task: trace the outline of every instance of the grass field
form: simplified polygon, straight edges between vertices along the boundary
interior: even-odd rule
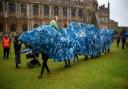
[[[64,63],[53,62],[52,60],[49,60],[48,64],[51,71],[51,75],[44,74],[44,78],[40,79],[38,79],[38,76],[40,72],[41,67],[37,67],[33,69],[28,69],[26,65],[27,61],[24,55],[22,55],[22,64],[20,65],[21,67],[20,69],[16,69],[15,66],[13,50],[13,47],[11,50],[11,55],[9,60],[4,60],[3,57],[2,49],[0,46],[0,89],[128,89],[128,48],[123,50],[121,48],[117,48],[114,44],[113,46],[110,53],[109,54],[103,55],[99,58],[95,59],[90,59],[87,61],[83,61],[83,56],[79,57],[80,59],[80,63],[71,63],[71,68],[67,69],[64,68]],[[42,62],[42,61],[40,57],[40,62]]]

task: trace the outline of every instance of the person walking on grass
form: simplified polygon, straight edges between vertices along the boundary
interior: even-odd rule
[[[43,77],[44,69],[45,67],[46,69],[48,74],[50,74],[50,71],[48,67],[47,62],[49,58],[49,56],[42,52],[42,57],[43,61],[42,65],[41,72],[38,78],[42,78]]]
[[[19,64],[21,64],[20,54],[21,44],[18,40],[19,37],[16,35],[14,39],[14,48],[15,56],[15,60],[16,68],[19,68]]]
[[[119,47],[120,43],[120,35],[117,35],[116,39],[117,43],[117,47]]]
[[[126,45],[126,37],[124,36],[121,37],[122,43],[122,49],[124,49]]]
[[[6,35],[2,38],[2,43],[4,54],[4,60],[5,58],[9,59],[9,55],[10,45],[10,40],[8,36],[8,34],[4,34]]]

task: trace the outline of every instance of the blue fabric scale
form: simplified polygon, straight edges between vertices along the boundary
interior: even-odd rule
[[[77,55],[83,55],[96,56],[103,51],[101,50],[105,48],[110,48],[111,43],[114,33],[113,35],[113,30],[101,30],[97,29],[94,25],[81,23],[73,22],[66,28],[62,28],[61,30],[57,30],[53,27],[49,25],[42,25],[38,27],[33,29],[30,31],[25,32],[20,36],[19,40],[25,44],[27,44],[31,45],[33,51],[36,52],[43,52],[49,55],[50,57],[51,58],[55,60],[55,61],[59,61],[70,60]]]

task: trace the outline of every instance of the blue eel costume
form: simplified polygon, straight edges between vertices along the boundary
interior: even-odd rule
[[[49,25],[42,25],[36,28],[34,28],[30,31],[27,31],[22,34],[19,39],[19,40],[25,44],[27,44],[31,45],[31,48],[33,52],[43,52],[49,55],[49,57],[56,61],[60,62],[66,60],[70,60],[74,58],[76,54],[77,55],[81,55],[96,56],[102,53],[102,50],[106,49],[111,47],[111,43],[114,35],[114,31],[109,29],[97,29],[94,25],[81,23],[73,22],[71,22],[69,26],[66,28],[62,28],[59,30],[57,30],[53,27]]]

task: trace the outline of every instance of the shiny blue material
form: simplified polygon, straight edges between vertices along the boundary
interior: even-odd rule
[[[70,60],[71,59],[77,55],[81,55],[98,56],[101,52],[102,54],[102,50],[105,49],[110,48],[113,35],[113,31],[111,30],[101,30],[97,29],[94,25],[81,23],[73,22],[66,28],[63,28],[59,30],[57,30],[53,27],[49,25],[42,25],[38,27],[33,29],[30,31],[25,32],[20,36],[19,40],[25,44],[30,45],[31,45],[31,47],[34,52],[43,52],[47,54],[53,59],[56,61]]]

